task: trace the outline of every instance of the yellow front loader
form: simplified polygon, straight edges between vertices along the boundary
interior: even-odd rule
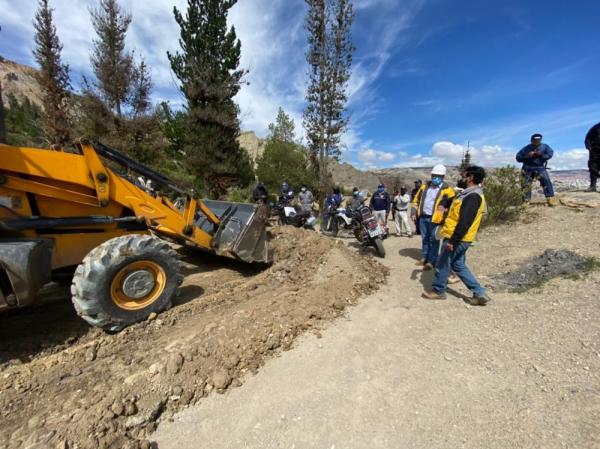
[[[0,311],[31,304],[42,286],[63,276],[73,274],[71,288],[72,300],[78,314],[89,323],[107,330],[116,331],[169,307],[182,281],[178,255],[168,240],[220,255],[248,262],[270,263],[266,226],[269,211],[265,205],[257,205],[198,200],[193,193],[178,186],[169,179],[111,148],[83,140],[77,147],[77,153],[0,145]],[[176,206],[163,192],[167,191],[179,196]]]

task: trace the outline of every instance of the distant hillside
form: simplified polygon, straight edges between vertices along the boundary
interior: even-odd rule
[[[3,104],[8,107],[7,97],[11,94],[15,96],[20,103],[26,98],[34,104],[42,108],[42,95],[40,87],[35,77],[36,70],[31,67],[7,60],[0,56],[0,81],[2,84]]]
[[[350,164],[346,163],[334,163],[332,166],[332,171],[334,183],[342,187],[346,190],[350,190],[354,187],[367,190],[372,192],[376,189],[379,183],[383,182],[388,189],[392,189],[401,184],[404,184],[411,189],[415,180],[425,180],[430,178],[431,167],[405,168],[390,168],[364,171],[356,168]],[[448,180],[454,180],[459,176],[455,167],[448,167]]]

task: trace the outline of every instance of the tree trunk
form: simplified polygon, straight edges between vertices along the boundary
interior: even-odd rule
[[[0,143],[6,143],[6,136],[5,119],[5,115],[3,103],[2,90],[2,85],[0,81]]]

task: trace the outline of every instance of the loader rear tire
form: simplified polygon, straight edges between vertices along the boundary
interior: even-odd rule
[[[78,315],[90,324],[108,331],[116,332],[131,324],[144,320],[153,312],[157,313],[169,308],[182,280],[178,255],[168,243],[158,238],[147,235],[131,234],[110,239],[91,251],[77,268],[71,286],[72,300]]]

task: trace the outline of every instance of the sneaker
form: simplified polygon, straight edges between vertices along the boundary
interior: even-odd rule
[[[481,296],[474,295],[473,297],[469,299],[469,303],[474,306],[484,306],[490,302],[491,298],[487,295]]]
[[[444,293],[438,293],[434,291],[429,292],[425,291],[422,295],[423,298],[431,300],[445,300],[446,298],[446,294]]]
[[[425,259],[422,259],[415,263],[416,266],[423,266],[427,264],[425,263],[427,263]]]
[[[596,186],[590,186],[589,188],[584,191],[588,192],[597,192]]]
[[[431,263],[427,262],[428,263],[425,263],[423,267],[423,271],[429,271],[433,270],[434,267],[433,266]]]
[[[456,283],[460,282],[460,278],[456,275],[455,274],[451,274],[448,279],[448,284],[456,284]]]
[[[557,206],[558,204],[558,199],[557,201],[556,197],[549,197],[548,196],[547,201],[548,206],[553,207]]]
[[[413,236],[413,234],[408,234],[407,236],[408,238],[412,238]]]

